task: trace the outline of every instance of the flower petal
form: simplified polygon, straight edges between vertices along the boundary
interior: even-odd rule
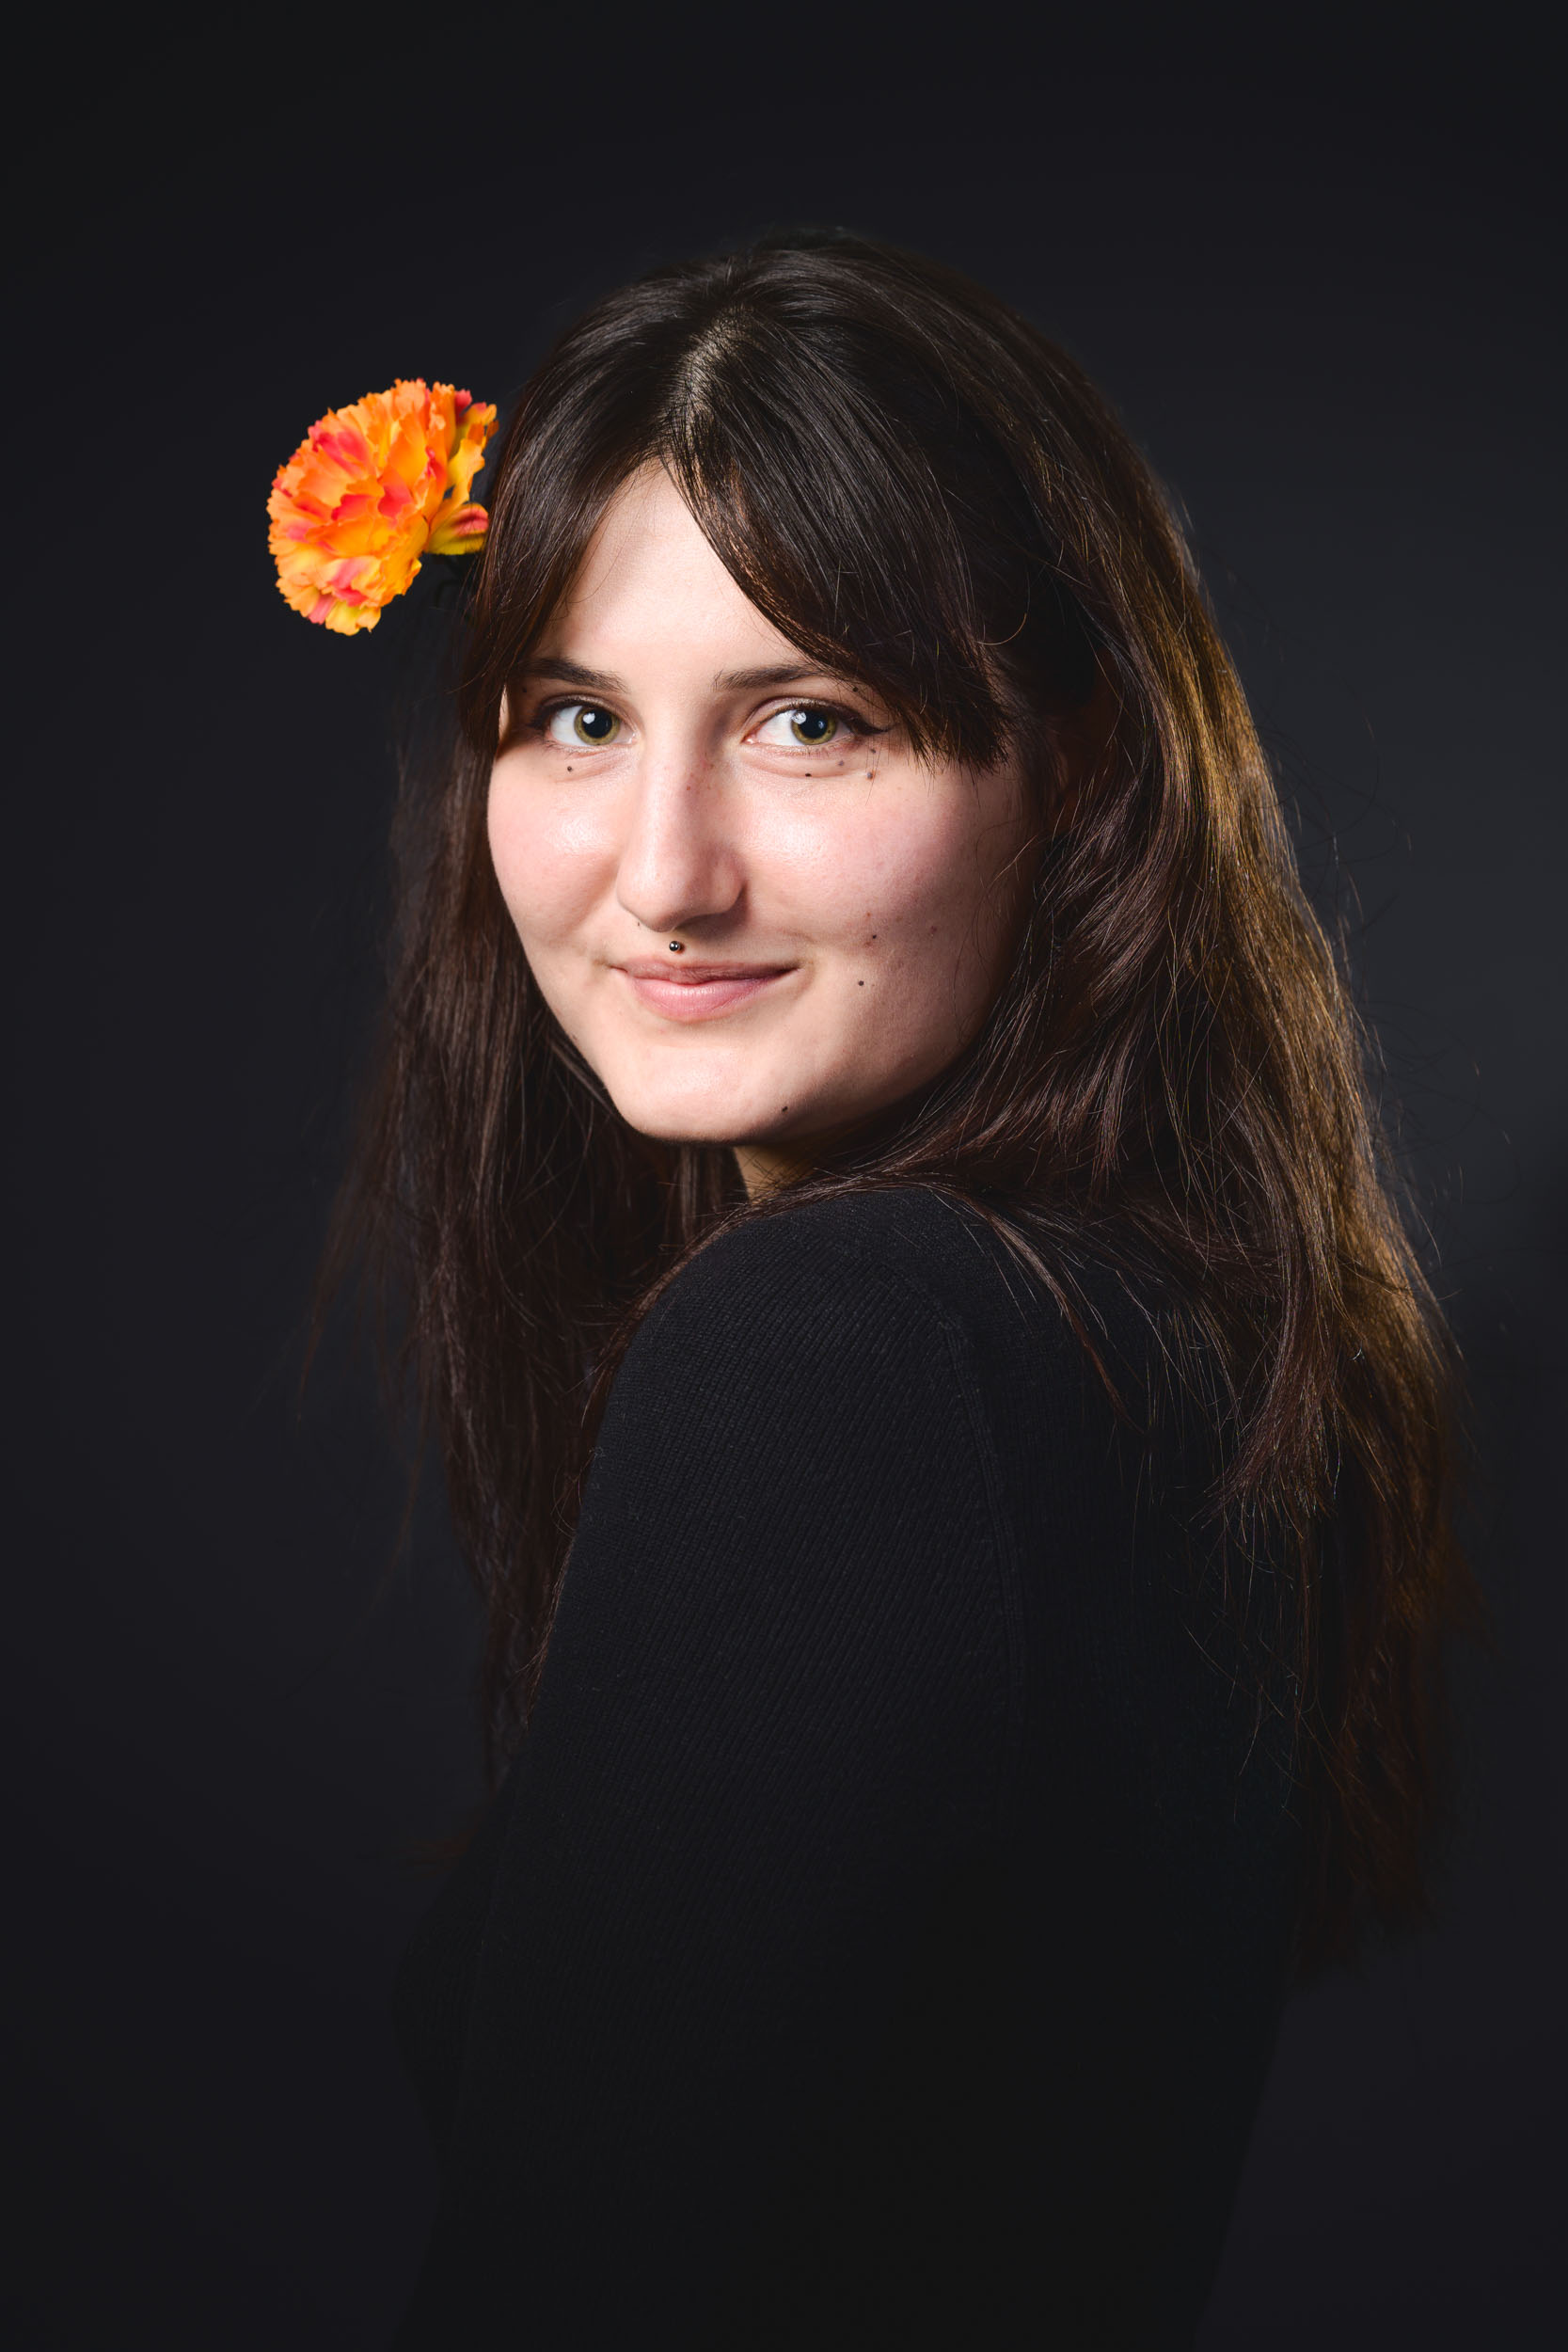
[[[498,421],[496,409],[446,384],[400,379],[389,389],[322,417],[274,479],[268,498],[269,546],[277,564],[279,591],[294,610],[335,633],[353,634],[374,626],[384,606],[412,584],[424,552],[472,553],[484,544],[488,516],[467,495]]]

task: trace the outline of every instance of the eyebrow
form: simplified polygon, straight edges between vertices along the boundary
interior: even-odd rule
[[[716,691],[750,691],[785,688],[815,677],[833,677],[835,673],[809,663],[784,662],[717,674],[714,682]],[[544,657],[526,664],[524,675],[557,679],[593,692],[612,693],[624,691],[623,682],[612,674],[596,671],[562,657]],[[856,682],[847,677],[842,682],[850,686]]]
[[[715,689],[721,691],[742,691],[789,687],[813,677],[832,676],[837,674],[809,663],[785,662],[723,673],[715,677]]]
[[[592,691],[606,693],[621,691],[621,682],[613,675],[595,671],[563,658],[549,657],[529,661],[522,672],[525,676],[556,678]]]

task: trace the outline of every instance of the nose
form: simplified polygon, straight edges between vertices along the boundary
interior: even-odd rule
[[[743,884],[742,864],[726,826],[725,792],[700,756],[648,764],[640,776],[616,878],[620,904],[650,931],[671,934],[700,921],[729,914],[740,899]]]

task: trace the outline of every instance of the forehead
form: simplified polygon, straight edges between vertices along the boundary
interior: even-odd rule
[[[548,636],[551,649],[588,662],[595,650],[601,658],[594,666],[622,666],[640,647],[665,659],[680,648],[711,669],[710,653],[721,648],[724,667],[776,660],[798,651],[752,603],[715,553],[663,466],[650,463],[620,487],[605,512]]]

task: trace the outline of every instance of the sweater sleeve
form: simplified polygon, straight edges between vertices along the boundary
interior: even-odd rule
[[[437,2217],[399,2347],[689,2345],[701,2340],[730,2277],[779,2196],[794,2153],[857,2099],[899,1993],[903,1965],[942,1883],[990,1835],[1006,1761],[1008,1664],[1001,1538],[961,1342],[910,1271],[841,1248],[802,1250],[783,1216],[744,1228],[703,1253],[645,1322],[616,1380],[592,1472],[499,1859]]]

